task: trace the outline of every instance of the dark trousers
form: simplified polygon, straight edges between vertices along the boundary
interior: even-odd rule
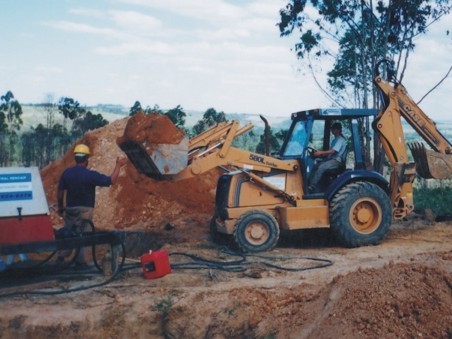
[[[312,172],[309,179],[309,189],[312,191],[316,189],[324,173],[329,170],[333,170],[338,168],[343,164],[339,161],[335,159],[329,159],[331,160],[327,160],[321,161],[315,164]]]

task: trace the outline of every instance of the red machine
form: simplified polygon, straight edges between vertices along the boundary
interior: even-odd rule
[[[0,168],[0,272],[6,269],[27,268],[42,268],[44,264],[56,270],[60,270],[70,266],[74,262],[79,249],[83,247],[92,247],[92,259],[95,265],[100,271],[104,268],[99,264],[105,262],[105,254],[101,245],[107,245],[110,253],[114,253],[106,263],[111,266],[111,271],[113,275],[119,272],[125,260],[125,248],[121,237],[117,232],[95,231],[94,227],[90,221],[91,228],[82,232],[67,235],[55,233],[50,217],[48,206],[38,167],[10,167],[8,168]],[[72,254],[64,260],[64,263],[58,262],[56,252],[68,249]],[[14,259],[18,255],[21,262],[26,261],[25,265],[16,265]],[[33,257],[28,260],[27,253],[33,253]],[[6,265],[1,256],[6,256]]]
[[[0,246],[40,241],[50,241],[55,239],[52,225],[49,214],[48,206],[45,195],[38,167],[9,167],[7,168],[0,168]]]

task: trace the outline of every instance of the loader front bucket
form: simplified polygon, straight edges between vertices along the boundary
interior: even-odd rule
[[[188,152],[189,140],[183,131],[176,127],[172,121],[166,116],[155,113],[145,114],[139,111],[128,120],[122,136],[118,137],[116,141],[119,147],[125,152],[129,159],[138,171],[154,179],[165,179],[170,180],[172,175],[176,174],[188,166]]]
[[[159,180],[170,179],[172,175],[174,175],[178,173],[186,167],[188,162],[188,138],[184,138],[179,144],[162,144],[152,145],[152,148],[146,146],[129,140],[118,145],[126,154],[129,159],[138,171],[146,175],[151,178]]]
[[[416,164],[416,167],[418,175],[426,179],[448,179],[452,178],[452,155],[448,154],[445,154],[426,149],[424,145],[420,143],[410,143],[409,146]]]

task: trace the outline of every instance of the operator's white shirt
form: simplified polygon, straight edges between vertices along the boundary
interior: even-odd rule
[[[331,144],[331,149],[335,150],[336,152],[335,153],[328,156],[327,160],[333,159],[337,160],[341,162],[345,161],[344,157],[346,150],[347,144],[346,140],[342,135],[338,135],[338,136],[334,138]]]

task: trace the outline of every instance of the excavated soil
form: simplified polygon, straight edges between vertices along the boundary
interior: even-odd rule
[[[97,188],[96,205],[94,217],[94,224],[100,229],[144,230],[148,231],[161,230],[169,223],[177,223],[180,228],[186,227],[185,220],[192,218],[198,221],[203,214],[211,215],[213,211],[216,182],[219,172],[214,170],[195,178],[178,182],[158,181],[153,180],[138,172],[133,165],[129,162],[122,171],[117,184],[109,188]],[[157,119],[155,115],[150,115],[148,120],[143,119],[140,114],[133,124],[129,123],[129,118],[118,120],[103,128],[88,133],[76,143],[83,143],[89,146],[93,154],[89,160],[89,167],[107,175],[111,173],[115,165],[116,158],[125,156],[117,144],[125,139],[139,141],[149,140],[153,143],[177,143],[184,135],[180,132],[172,137],[167,136],[174,134],[174,126],[163,119]],[[56,191],[59,177],[65,168],[73,165],[73,148],[71,148],[64,157],[50,164],[41,171],[42,178],[49,204],[53,206],[56,202]],[[55,225],[61,225],[64,221],[52,212],[52,220]],[[133,140],[131,130],[140,137]]]
[[[140,267],[125,271],[114,281],[101,287],[51,296],[29,294],[0,298],[0,338],[45,338],[52,337],[81,338],[376,338],[452,338],[452,226],[450,222],[434,222],[429,218],[414,214],[404,220],[395,223],[385,240],[377,246],[348,249],[338,246],[325,231],[303,231],[283,236],[277,248],[261,257],[249,257],[252,262],[244,271],[234,272],[211,269],[173,269],[172,273],[158,279],[144,279]],[[169,252],[172,265],[182,260],[177,253],[188,253],[218,260],[228,258],[218,247],[210,242],[208,228],[214,205],[215,184],[219,173],[214,171],[190,180],[175,183],[156,181],[141,175],[129,163],[121,174],[118,185],[98,189],[94,223],[98,229],[120,230],[140,235],[127,245],[128,262],[134,262],[149,249],[162,248]],[[113,168],[116,157],[124,156],[115,141],[123,136],[127,118],[85,135],[81,141],[89,145],[94,153],[89,164],[91,168],[109,174]],[[41,171],[49,204],[55,204],[57,180],[64,168],[72,164],[71,149],[67,155]],[[317,262],[311,259],[330,259],[334,265],[312,270],[286,270],[269,266],[264,263],[280,263],[287,268],[298,269],[310,267]],[[52,212],[54,225],[62,225],[62,220]]]
[[[165,116],[154,113],[146,115],[142,112],[138,112],[133,116],[129,118],[126,125],[122,136],[118,137],[117,142],[118,145],[126,141],[133,141],[140,144],[145,143],[148,145],[159,144],[176,144],[180,142],[185,135],[185,133],[179,129],[172,123],[170,119]]]

